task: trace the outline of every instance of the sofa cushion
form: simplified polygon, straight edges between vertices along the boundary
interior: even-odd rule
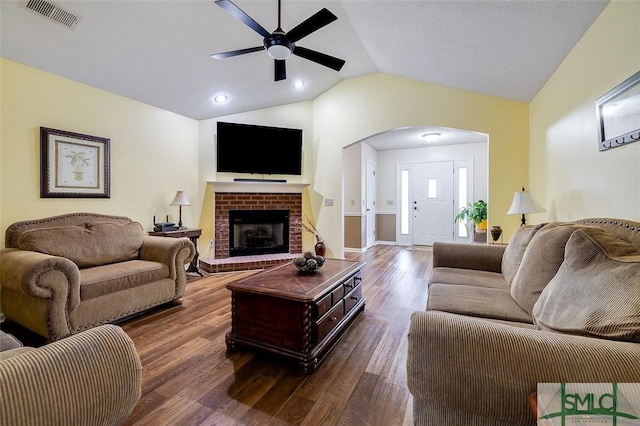
[[[565,246],[572,233],[581,227],[580,225],[559,223],[549,223],[536,232],[527,246],[520,265],[511,285],[511,296],[522,308],[531,313],[534,305],[542,291],[557,272],[564,259]]]
[[[534,323],[541,329],[609,339],[635,342],[640,343],[640,249],[625,241],[619,240],[598,228],[584,228],[574,232],[567,243],[564,260],[556,275],[542,292],[533,309]]]
[[[508,289],[501,289],[462,285],[434,284],[429,288],[427,304],[427,310],[434,310],[485,318],[528,323],[532,324],[532,318],[530,314],[522,309],[512,298]]]
[[[0,351],[6,351],[12,349],[23,347],[23,344],[16,338],[12,335],[1,330],[0,331]]]
[[[527,246],[537,231],[546,224],[540,224],[538,225],[525,225],[520,227],[514,234],[504,251],[501,266],[504,277],[507,283],[511,285],[520,265]]]
[[[82,225],[73,225],[32,229],[22,232],[16,242],[16,247],[25,250],[35,251],[47,254],[66,258],[72,261],[81,268],[118,262],[137,258],[144,236],[141,224],[137,222],[131,222],[124,224],[112,222],[93,222]]]
[[[429,285],[438,283],[442,284],[465,285],[494,288],[509,289],[509,287],[501,273],[468,269],[453,268],[445,267],[438,267],[432,270],[429,279]]]
[[[81,277],[80,298],[83,301],[150,283],[164,279],[169,278],[169,269],[167,265],[157,262],[141,260],[133,260],[122,262],[82,269],[80,272]]]

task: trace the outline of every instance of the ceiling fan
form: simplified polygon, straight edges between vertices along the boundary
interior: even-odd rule
[[[294,45],[297,41],[338,19],[335,15],[325,8],[310,17],[286,33],[281,28],[281,0],[278,0],[278,27],[271,34],[230,0],[218,0],[214,2],[256,32],[264,37],[262,46],[254,47],[213,54],[210,56],[217,59],[222,59],[259,51],[266,49],[269,56],[273,58],[275,63],[274,80],[278,81],[286,79],[286,68],[285,61],[293,54],[340,72],[340,70],[346,61],[317,51]]]

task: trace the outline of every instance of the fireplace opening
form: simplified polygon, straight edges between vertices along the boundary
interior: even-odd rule
[[[289,253],[289,210],[229,210],[229,256],[258,255],[276,253]]]

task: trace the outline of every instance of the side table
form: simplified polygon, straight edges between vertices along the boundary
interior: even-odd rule
[[[201,228],[189,228],[185,229],[172,231],[167,231],[149,232],[149,235],[154,236],[166,237],[175,238],[179,238],[188,237],[195,247],[195,255],[188,267],[186,271],[188,273],[192,272],[197,274],[202,277],[203,275],[199,269],[198,264],[199,253],[198,252],[198,239],[201,234]]]

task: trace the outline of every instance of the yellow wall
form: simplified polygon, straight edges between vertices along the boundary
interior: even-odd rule
[[[343,147],[377,133],[404,126],[432,125],[478,131],[489,135],[489,169],[488,186],[489,220],[491,224],[499,224],[505,232],[505,242],[520,224],[517,216],[506,216],[514,192],[522,186],[528,186],[528,104],[496,97],[385,74],[375,74],[344,81],[314,100],[314,139],[321,148],[318,153],[316,172],[314,182],[315,190],[325,198],[335,198],[335,207],[321,207],[318,223],[329,249],[333,249],[334,255],[342,255],[342,250],[336,250],[342,243],[342,208],[341,156]]]
[[[261,179],[283,179],[290,183],[311,183],[314,175],[314,160],[317,149],[313,142],[312,111],[312,101],[302,102],[209,119],[200,121],[199,126],[200,139],[199,156],[199,180],[200,190],[204,197],[200,218],[200,226],[202,230],[202,239],[208,243],[213,239],[214,219],[214,186],[206,184],[211,181],[225,182],[232,181],[235,177]],[[264,175],[217,173],[216,166],[216,145],[217,121],[271,126],[303,129],[303,164],[301,176],[285,175]],[[303,214],[310,218],[316,218],[314,206],[318,205],[319,201],[307,189],[303,194]],[[316,241],[310,233],[303,233],[303,250],[313,250]],[[207,257],[215,257],[212,249]]]
[[[177,190],[185,190],[192,206],[183,208],[183,221],[186,226],[198,226],[201,198],[198,192],[198,171],[194,165],[198,163],[198,122],[182,116],[16,63],[2,59],[0,63],[1,74],[1,114],[0,227],[4,240],[4,231],[12,222],[80,211],[128,216],[141,223],[147,231],[152,229],[153,214],[158,216],[157,220],[164,219],[167,214],[177,222],[177,207],[169,206]],[[111,154],[111,199],[40,199],[40,141],[39,130],[40,126],[109,138]]]
[[[113,94],[8,61],[2,60],[2,153],[0,226],[4,229],[14,221],[79,211],[89,211],[130,216],[150,230],[153,214],[162,217],[168,213],[177,221],[177,209],[168,205],[177,189],[186,190],[193,206],[183,208],[183,220],[187,225],[203,227],[199,250],[204,253],[213,233],[213,195],[208,180],[230,180],[232,176],[221,176],[215,172],[215,120],[196,121]],[[500,224],[505,231],[505,240],[517,228],[518,218],[506,215],[513,191],[528,184],[528,104],[384,74],[376,74],[344,81],[315,100],[218,118],[222,120],[304,128],[304,176],[287,180],[311,184],[303,197],[305,214],[313,218],[322,236],[327,242],[329,256],[343,257],[342,148],[376,133],[403,126],[434,125],[478,131],[489,134],[489,222]],[[111,199],[39,199],[39,130],[41,126],[111,138]],[[334,206],[323,205],[326,198],[334,199]],[[305,246],[314,242],[310,235],[305,235]]]
[[[640,220],[640,142],[599,153],[595,100],[632,75],[640,70],[640,2],[614,0],[605,9],[566,58],[530,105],[530,188],[535,199],[546,208],[547,212],[531,216],[537,221],[564,220],[601,216]]]
[[[329,256],[343,257],[343,234],[344,220],[343,215],[342,148],[379,132],[404,126],[435,125],[478,131],[489,134],[489,218],[491,223],[500,224],[505,232],[505,242],[519,224],[519,218],[506,215],[514,191],[528,184],[528,105],[524,103],[383,74],[375,74],[344,81],[312,102],[306,102],[259,110],[200,122],[200,169],[201,183],[211,180],[231,180],[233,176],[215,173],[215,126],[218,120],[269,125],[300,127],[304,129],[305,162],[302,182],[311,183],[304,196],[304,213],[315,220],[320,234],[327,243]],[[210,189],[205,190],[207,202],[203,206],[201,222],[205,239],[212,233],[211,219],[213,215]],[[324,206],[324,199],[334,199],[334,206]],[[307,246],[314,241],[308,237],[302,244]],[[288,181],[295,182],[300,179],[287,177]]]

